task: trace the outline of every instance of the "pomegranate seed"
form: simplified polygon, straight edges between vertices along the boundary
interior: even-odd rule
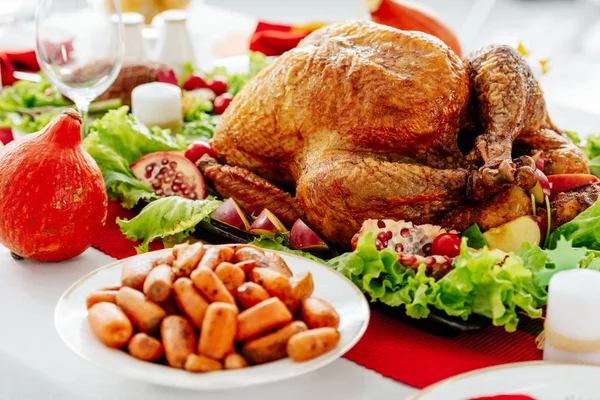
[[[180,190],[180,186],[178,184],[174,183],[171,187],[171,188],[173,191],[174,192],[179,192]]]
[[[393,235],[391,231],[387,231],[385,235],[386,240],[390,240],[391,239]]]
[[[379,240],[377,240],[376,245],[377,250],[380,251],[382,250],[384,246],[383,245]]]
[[[162,196],[163,194],[163,190],[161,189],[159,189],[155,191],[155,194],[159,196]]]
[[[177,165],[177,162],[173,161],[172,160],[169,164],[169,166],[172,170],[176,169]]]
[[[401,243],[397,243],[394,248],[396,252],[400,253],[403,252],[404,248],[403,244]]]
[[[163,175],[167,173],[170,170],[166,167],[162,167],[159,172],[159,174],[163,174]]]
[[[425,263],[430,266],[436,264],[436,259],[434,257],[430,256],[428,258],[427,256]]]
[[[403,260],[403,265],[408,266],[412,266],[416,261],[416,257],[412,255],[406,255]]]
[[[194,200],[195,199],[197,199],[197,194],[194,192],[193,191],[189,197]]]
[[[431,243],[429,243],[425,244],[422,248],[422,250],[426,255],[431,253]]]
[[[177,172],[175,176],[178,178],[183,178],[183,174],[180,170],[179,172]]]
[[[167,176],[169,177],[173,177],[175,175],[175,171],[171,170],[167,171]]]
[[[156,189],[156,188],[160,188],[162,185],[161,181],[158,179],[157,179],[153,181],[152,186],[152,187]]]
[[[385,232],[379,232],[376,237],[377,237],[377,239],[383,242],[386,238],[386,236]]]
[[[162,165],[167,165],[169,162],[169,160],[167,159],[163,159],[161,162]]]
[[[146,171],[145,173],[145,177],[148,179],[150,179],[152,176],[152,172],[150,171]]]
[[[183,183],[182,185],[181,183],[181,190],[183,191],[187,190],[187,186]]]
[[[147,165],[145,169],[147,172],[151,172],[154,169],[155,163],[150,163],[152,164]]]
[[[163,181],[166,185],[167,184],[171,182],[171,178],[167,176],[167,178],[166,176]]]
[[[382,220],[378,220],[377,222],[377,226],[382,229],[386,227],[386,223]]]
[[[403,228],[400,232],[401,236],[406,238],[407,237],[409,236],[410,230],[407,228]]]
[[[182,191],[182,194],[187,197],[188,195],[189,197],[190,192],[189,190],[186,190]]]
[[[162,181],[163,177],[164,179],[164,174],[160,173],[158,174],[157,174],[155,178],[161,181]]]
[[[177,177],[176,177],[173,182],[174,184],[181,185],[183,183],[182,179],[181,179]]]

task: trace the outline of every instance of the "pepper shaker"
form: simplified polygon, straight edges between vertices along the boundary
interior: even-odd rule
[[[181,76],[183,73],[183,66],[188,63],[195,64],[195,56],[189,33],[187,29],[187,11],[174,9],[163,12],[158,17],[162,22],[161,33],[157,45],[156,60],[167,65],[175,71],[176,75]]]

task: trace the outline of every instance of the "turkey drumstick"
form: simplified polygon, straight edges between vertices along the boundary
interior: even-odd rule
[[[468,158],[475,162],[483,161],[484,165],[470,176],[468,188],[469,197],[473,200],[479,200],[494,194],[502,188],[516,183],[524,189],[528,189],[534,186],[536,182],[533,168],[529,167],[530,161],[518,168],[512,159],[513,142],[522,132],[534,132],[544,126],[548,118],[542,93],[527,63],[515,50],[508,46],[493,45],[475,52],[466,61],[471,83],[472,98],[484,133],[475,139],[475,146]]]

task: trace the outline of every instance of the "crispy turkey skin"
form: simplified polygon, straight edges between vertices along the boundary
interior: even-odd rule
[[[286,220],[301,216],[328,241],[346,248],[364,220],[371,218],[389,218],[417,223],[443,223],[445,227],[463,229],[471,223],[479,223],[484,230],[532,212],[527,191],[536,184],[535,167],[530,155],[541,150],[548,154],[547,173],[574,173],[589,172],[585,157],[552,123],[548,115],[542,93],[527,64],[517,52],[506,46],[491,46],[475,52],[463,62],[440,40],[423,33],[403,31],[365,21],[353,21],[328,26],[312,33],[294,49],[282,55],[243,88],[222,117],[214,135],[214,148],[221,164],[205,156],[198,165],[222,195],[234,197],[250,213],[265,207]],[[276,185],[295,192],[295,198],[279,190]]]

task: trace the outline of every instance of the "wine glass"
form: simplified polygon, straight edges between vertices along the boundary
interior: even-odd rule
[[[63,94],[75,103],[83,119],[82,130],[83,137],[87,134],[87,114],[90,103],[112,85],[120,71],[124,55],[124,28],[118,0],[112,0],[114,13],[110,14],[105,6],[105,0],[39,0],[36,12],[36,53],[38,62],[42,71],[50,82]]]

